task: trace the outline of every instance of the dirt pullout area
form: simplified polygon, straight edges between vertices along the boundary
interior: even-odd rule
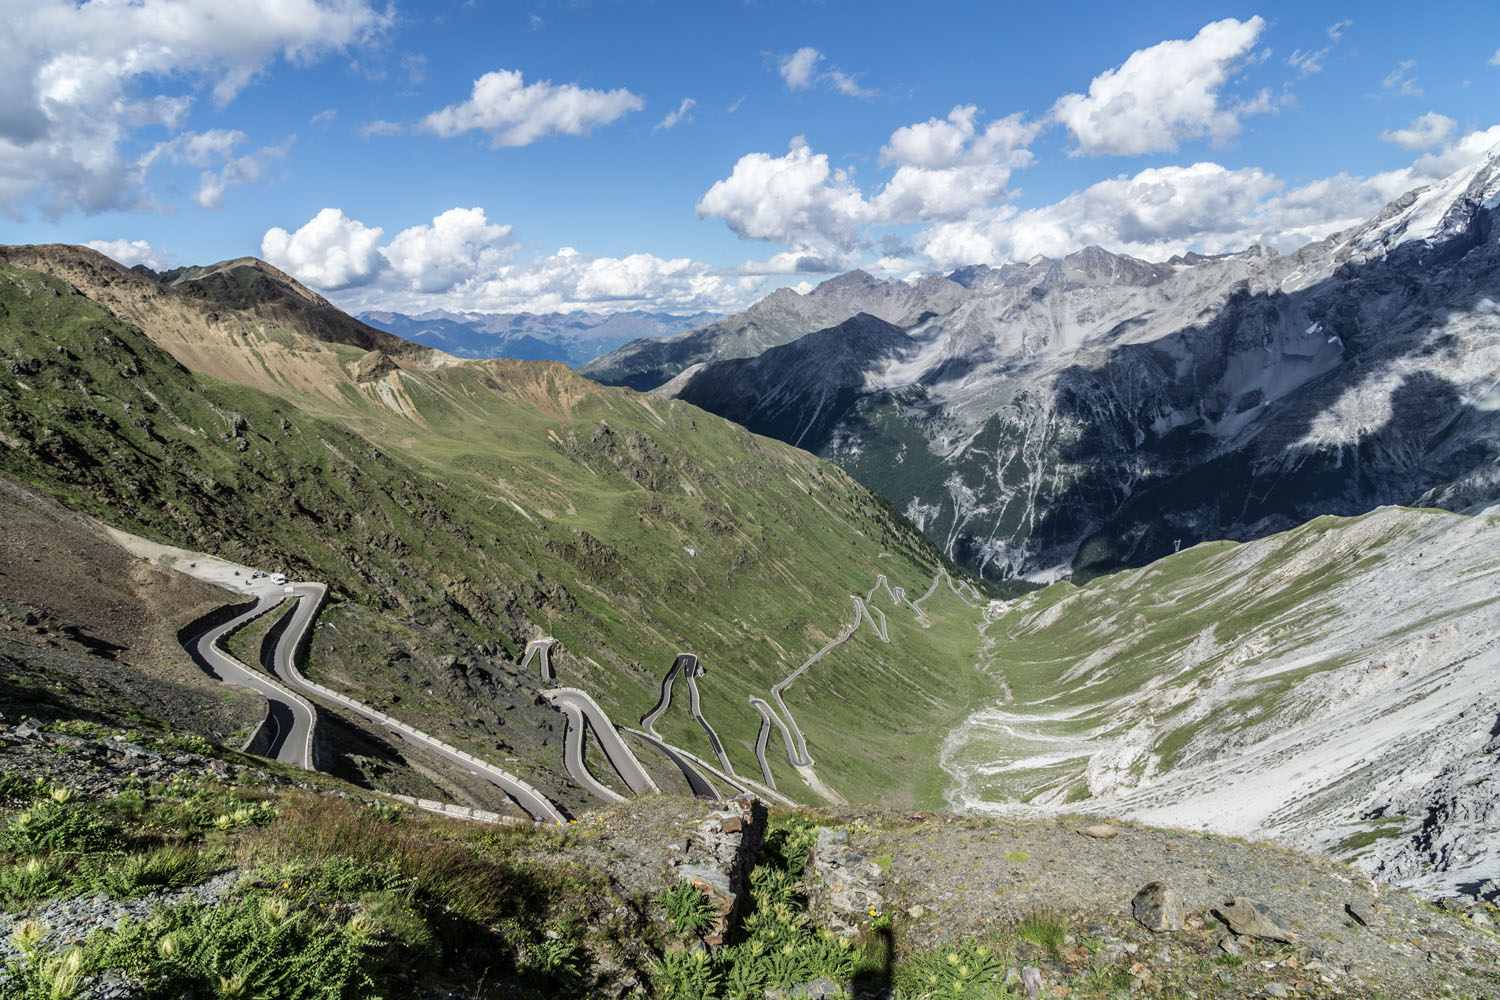
[[[1071,933],[1068,946],[1051,955],[1031,956],[1051,982],[1061,982],[1099,961],[1100,954],[1121,950],[1134,979],[1152,995],[1190,986],[1202,994],[1204,970],[1229,996],[1314,996],[1491,997],[1500,986],[1500,945],[1491,908],[1482,906],[1463,914],[1448,913],[1405,890],[1378,883],[1355,869],[1263,843],[1077,817],[1037,820],[1003,820],[924,813],[859,815],[842,813],[853,888],[862,870],[881,898],[877,908],[894,918],[903,947],[918,951],[953,940],[999,932],[1038,915],[1063,919]],[[1178,930],[1153,933],[1136,920],[1132,900],[1150,883],[1160,883],[1180,897],[1184,919]],[[1239,896],[1270,908],[1290,942],[1232,931],[1223,916]]]
[[[225,687],[202,674],[176,640],[181,626],[236,598],[232,593],[139,558],[119,546],[102,526],[7,478],[0,477],[0,630],[0,657],[4,662],[7,702],[0,710],[8,716],[43,711],[33,692],[48,688],[72,703],[80,698],[103,714],[147,712],[219,741],[230,741],[262,719],[265,704],[257,697]]]

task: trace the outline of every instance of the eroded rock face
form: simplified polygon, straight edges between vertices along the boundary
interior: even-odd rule
[[[1147,929],[1157,933],[1182,930],[1185,925],[1185,907],[1180,894],[1173,888],[1158,882],[1151,882],[1142,888],[1132,900],[1132,913],[1136,920]]]
[[[884,899],[878,887],[885,883],[882,869],[862,851],[850,851],[847,831],[825,828],[819,830],[815,844],[809,852],[804,877],[809,899],[809,909],[813,917],[841,936],[852,937],[869,928],[872,919],[884,910]]]
[[[749,876],[765,835],[767,813],[764,804],[752,795],[742,795],[728,800],[705,817],[686,841],[670,845],[682,858],[677,874],[706,896],[710,906],[711,923],[703,935],[703,942],[710,947],[722,945],[742,914],[743,902],[748,897]]]

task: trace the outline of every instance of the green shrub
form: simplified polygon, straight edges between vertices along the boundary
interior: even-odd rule
[[[159,747],[174,749],[183,752],[196,754],[202,756],[214,756],[216,748],[212,743],[200,735],[192,733],[168,733],[155,741]]]
[[[1018,939],[1045,948],[1055,957],[1064,945],[1069,929],[1066,921],[1058,915],[1038,911],[1024,917],[1015,927],[1015,934]]]
[[[525,950],[525,955],[521,965],[522,971],[543,979],[558,983],[566,983],[577,979],[580,972],[581,947],[578,941],[562,937],[553,939],[545,938],[529,945]]]
[[[898,969],[895,983],[897,997],[926,997],[932,1000],[971,1000],[975,998],[1003,997],[1007,994],[999,976],[1004,967],[1001,956],[992,945],[972,941],[915,956]]]
[[[172,845],[144,853],[127,855],[110,863],[91,867],[89,881],[93,886],[117,899],[128,899],[162,889],[176,889],[198,884],[213,875],[217,871],[212,859],[202,851],[188,847]]]
[[[123,837],[117,827],[94,816],[81,807],[69,801],[50,800],[44,800],[17,814],[0,834],[0,847],[19,857],[33,857],[53,852],[92,853],[118,849],[123,843]]]
[[[70,1000],[75,997],[89,971],[85,949],[74,947],[55,955],[38,949],[30,949],[20,958],[9,962],[0,972],[0,995],[7,1000]]]
[[[718,965],[705,951],[668,953],[659,961],[653,963],[651,970],[653,980],[660,994],[676,1000],[714,1000],[724,977]]]
[[[818,826],[798,817],[779,817],[770,823],[761,851],[760,863],[770,865],[800,876],[806,865],[807,857],[817,838]]]
[[[0,907],[6,910],[15,910],[29,903],[49,898],[71,883],[65,862],[58,858],[33,858],[0,869]]]
[[[163,1000],[187,996],[277,997],[287,1000],[352,1000],[377,994],[376,972],[382,943],[373,938],[370,918],[357,915],[343,925],[305,910],[294,910],[284,901],[268,898],[242,897],[207,907],[192,902],[158,912],[146,923],[123,923],[117,932],[90,941],[91,968],[121,968],[147,984],[146,996]]]
[[[27,803],[44,793],[46,789],[45,783],[37,779],[30,778],[8,771],[0,770],[0,803],[8,805],[17,805]]]
[[[712,921],[711,908],[704,894],[686,881],[679,881],[656,897],[656,901],[663,907],[675,931],[681,935],[697,935],[708,929]]]

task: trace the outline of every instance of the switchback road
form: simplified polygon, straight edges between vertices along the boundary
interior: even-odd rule
[[[659,793],[660,789],[642,767],[629,748],[623,741],[603,710],[586,692],[572,688],[556,688],[542,693],[546,698],[564,712],[568,722],[565,734],[564,760],[566,769],[571,777],[588,791],[608,801],[624,801],[621,796],[597,782],[589,772],[583,760],[584,728],[585,721],[594,734],[611,765],[634,794]]]
[[[221,681],[257,691],[268,700],[268,719],[261,725],[275,730],[269,737],[265,756],[311,770],[315,769],[313,743],[316,716],[312,705],[285,686],[241,663],[218,645],[237,629],[282,604],[288,595],[279,587],[266,586],[257,588],[255,605],[242,614],[189,640],[187,644],[189,651],[202,668]],[[250,743],[257,742],[253,734]]]
[[[558,641],[550,637],[543,637],[529,641],[526,647],[523,658],[518,668],[519,672],[525,672],[529,663],[534,656],[539,656],[541,678],[545,683],[554,680],[555,676],[550,660],[551,651]]]
[[[660,741],[661,737],[655,730],[655,723],[670,706],[674,682],[679,675],[684,677],[689,688],[690,700],[690,713],[706,734],[722,769],[731,775],[735,773],[720,739],[701,711],[701,698],[696,683],[696,677],[704,672],[696,654],[677,654],[671,667],[663,679],[658,703],[640,722],[647,732]]]
[[[322,583],[302,583],[283,587],[257,584],[241,586],[257,597],[257,604],[249,611],[187,642],[191,653],[217,678],[258,690],[271,702],[271,719],[278,727],[275,758],[313,769],[314,710],[305,695],[326,699],[384,726],[405,739],[422,746],[496,785],[538,822],[565,824],[568,818],[527,782],[478,758],[434,738],[398,720],[321,685],[308,681],[300,672],[295,659],[310,631],[327,590]],[[216,643],[235,629],[280,604],[290,596],[299,602],[271,657],[275,680],[245,667],[217,648]]]

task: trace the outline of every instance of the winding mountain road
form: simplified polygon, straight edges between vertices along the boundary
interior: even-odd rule
[[[701,758],[681,748],[667,743],[641,730],[623,726],[623,731],[646,741],[670,756],[674,753],[679,755],[697,768],[718,779],[725,785],[735,789],[737,793],[749,792],[776,803],[791,806],[798,805],[794,801],[772,789],[739,775],[728,775]]]
[[[568,818],[526,781],[370,707],[304,678],[296,663],[297,654],[307,638],[328,589],[321,583],[301,583],[287,586],[257,585],[241,587],[258,598],[255,606],[247,612],[188,641],[188,649],[209,673],[221,680],[258,690],[271,702],[270,719],[279,728],[274,740],[275,758],[314,770],[315,709],[305,695],[326,699],[382,725],[403,738],[435,752],[496,785],[522,809],[539,822],[562,825]],[[290,596],[299,601],[270,658],[275,680],[251,670],[218,648],[217,643],[234,630],[283,603]]]
[[[722,769],[730,775],[735,773],[720,739],[701,711],[701,699],[695,678],[705,672],[696,654],[678,654],[662,682],[660,698],[656,706],[641,720],[641,724],[649,734],[659,740],[660,736],[655,729],[655,722],[670,706],[674,682],[679,675],[683,676],[689,688],[690,702],[690,713],[706,734]]]
[[[550,653],[557,644],[557,640],[546,636],[531,640],[527,645],[518,670],[524,672],[533,657],[540,655],[540,671],[541,679],[545,682],[553,681],[555,676],[550,659]]]
[[[762,699],[751,696],[748,701],[760,715],[761,721],[755,744],[755,753],[765,784],[775,789],[774,779],[766,757],[772,726],[780,730],[789,763],[795,768],[816,788],[823,788],[812,771],[813,761],[807,751],[805,739],[783,697],[783,692],[804,673],[830,651],[853,637],[862,622],[867,620],[879,639],[886,644],[890,642],[887,619],[882,611],[869,605],[877,591],[884,588],[894,604],[908,606],[921,619],[927,619],[919,604],[931,597],[945,576],[956,595],[967,600],[954,584],[946,569],[940,569],[926,593],[914,603],[907,599],[904,588],[892,588],[884,574],[878,574],[875,583],[864,598],[851,596],[855,612],[854,622],[779,683],[771,688],[771,694],[776,704],[774,708]],[[825,796],[829,796],[831,789],[824,789]]]
[[[717,800],[723,798],[705,775],[674,747],[658,739],[637,731],[626,729],[653,749],[667,757],[670,762],[674,764],[687,782],[692,793],[696,798]]]
[[[231,633],[282,604],[288,596],[279,588],[257,587],[255,605],[242,614],[189,640],[186,645],[196,662],[212,676],[226,683],[251,689],[268,699],[268,716],[245,745],[255,743],[266,725],[275,730],[268,740],[266,757],[314,771],[314,734],[316,718],[314,707],[287,687],[241,663],[218,645]]]
[[[585,740],[585,723],[593,732],[610,764],[634,794],[660,793],[660,789],[639,763],[603,710],[587,692],[572,688],[556,688],[543,693],[544,697],[561,710],[567,718],[564,743],[564,767],[573,779],[595,796],[613,802],[624,801],[623,797],[599,783],[588,770],[583,760],[583,748]]]
[[[858,596],[851,596],[855,611],[855,620],[846,630],[826,644],[783,680],[771,688],[771,694],[780,711],[776,718],[779,725],[783,714],[785,718],[783,733],[790,729],[793,740],[787,742],[788,760],[796,767],[811,767],[814,763],[807,753],[805,739],[783,697],[783,692],[804,673],[833,649],[846,642],[856,633],[862,621],[869,620],[872,628],[883,642],[890,642],[883,625],[884,617],[882,613],[882,624],[878,624],[870,614],[863,599]],[[762,758],[761,764],[763,772],[767,766]],[[760,699],[751,699],[753,704]]]

